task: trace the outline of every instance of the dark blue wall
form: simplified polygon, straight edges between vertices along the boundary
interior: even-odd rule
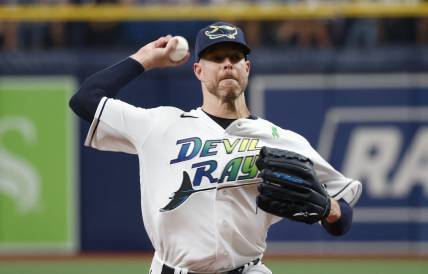
[[[307,88],[292,88],[284,79],[284,87],[272,89],[267,88],[263,91],[265,95],[265,117],[273,122],[295,131],[306,137],[315,148],[319,146],[320,135],[326,122],[326,115],[333,109],[352,110],[356,108],[369,109],[377,109],[379,118],[374,117],[369,121],[354,115],[351,121],[339,122],[332,137],[332,146],[327,160],[339,171],[344,172],[344,164],[348,158],[353,157],[349,153],[350,140],[355,129],[379,129],[386,128],[396,130],[403,140],[397,147],[388,148],[397,152],[397,158],[393,160],[393,164],[387,171],[387,180],[388,188],[394,188],[399,167],[405,164],[405,155],[410,153],[417,140],[416,135],[428,129],[428,81],[425,85],[419,85],[417,80],[413,81],[407,81],[402,87],[392,85],[388,87],[342,87],[329,84],[325,87]],[[289,241],[321,240],[351,242],[379,242],[388,241],[396,243],[407,242],[417,250],[416,244],[428,240],[426,232],[428,228],[428,223],[424,215],[428,207],[428,178],[415,181],[410,178],[405,182],[411,186],[409,193],[403,192],[396,195],[389,193],[387,189],[380,195],[375,195],[369,191],[369,185],[376,183],[363,178],[355,178],[363,182],[363,194],[355,209],[356,214],[360,209],[368,209],[373,211],[379,208],[399,211],[405,209],[414,210],[419,216],[414,216],[407,221],[384,216],[378,216],[369,221],[366,216],[356,220],[351,231],[343,237],[333,238],[317,227],[309,227],[298,223],[284,222],[273,226],[269,238],[273,241]],[[405,108],[407,112],[400,119],[388,118],[383,115],[384,108]],[[425,149],[417,164],[416,170],[423,172],[427,170],[428,154]],[[420,111],[420,116],[408,114],[417,108],[424,108],[424,112]],[[325,75],[325,82],[330,83],[332,75]],[[373,157],[376,157],[376,147],[373,147]],[[428,145],[428,139],[424,139],[424,144]],[[358,148],[364,150],[371,149],[366,147]]]

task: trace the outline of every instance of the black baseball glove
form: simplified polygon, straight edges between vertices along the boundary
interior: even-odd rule
[[[317,222],[325,218],[329,215],[331,204],[330,197],[323,186],[319,182],[313,168],[313,162],[308,158],[300,154],[285,150],[266,147],[262,147],[256,166],[261,171],[260,175],[263,180],[258,186],[259,194],[257,198],[257,205],[265,211],[275,215],[293,220],[310,224]]]

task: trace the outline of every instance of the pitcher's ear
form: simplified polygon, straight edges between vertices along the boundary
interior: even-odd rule
[[[202,69],[200,63],[194,63],[193,65],[193,69],[194,73],[198,80],[199,79],[200,81],[201,72],[202,74]]]

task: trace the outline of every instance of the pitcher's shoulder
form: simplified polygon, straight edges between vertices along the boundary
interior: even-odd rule
[[[185,112],[184,111],[176,107],[170,106],[160,106],[150,109],[153,112],[163,116],[174,117],[178,117],[181,113]]]
[[[274,123],[262,118],[258,118],[256,121],[262,126],[271,128],[273,132],[278,132],[278,136],[281,136],[298,142],[309,143],[307,139],[305,137],[298,133],[292,130],[284,128]]]

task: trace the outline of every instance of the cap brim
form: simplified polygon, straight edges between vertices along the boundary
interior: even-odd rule
[[[237,45],[241,47],[243,51],[246,56],[251,52],[251,49],[246,45],[239,42],[229,41],[215,41],[206,47],[201,51],[197,57],[197,59],[200,59],[203,54],[208,50],[214,46],[216,45],[223,44],[232,44]]]

